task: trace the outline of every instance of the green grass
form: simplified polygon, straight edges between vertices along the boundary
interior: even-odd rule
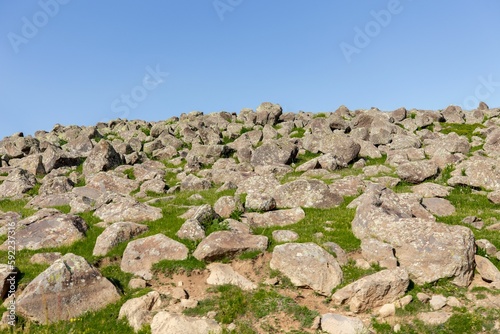
[[[454,132],[458,135],[467,137],[468,140],[471,141],[472,136],[477,135],[475,136],[479,135],[477,134],[472,133],[478,128],[484,128],[485,126],[481,124],[459,124],[445,123],[441,123],[442,129],[440,132],[444,134],[448,134],[452,132]]]
[[[205,269],[205,262],[200,261],[193,257],[189,257],[188,259],[184,260],[163,260],[153,265],[152,268],[156,273],[162,273],[167,276],[171,277],[174,274],[184,273],[189,276],[194,270],[201,270]]]
[[[252,317],[256,319],[260,319],[272,314],[283,312],[289,315],[294,319],[300,322],[301,327],[310,327],[313,320],[319,313],[297,304],[292,298],[281,295],[273,289],[260,288],[254,292],[246,292],[235,286],[225,285],[208,289],[214,295],[201,301],[196,308],[184,310],[184,313],[190,316],[204,316],[210,311],[218,312],[215,318],[219,323],[228,324],[243,316],[248,317]],[[251,326],[247,324],[247,330],[252,330]]]
[[[322,113],[317,113],[313,115],[314,120],[316,118],[326,118],[327,116],[325,113],[321,112]]]
[[[304,154],[298,155],[296,157],[294,162],[298,167],[306,162],[318,157],[322,154],[320,153],[313,153],[309,151],[306,150]]]
[[[305,130],[304,128],[300,128],[294,127],[296,128],[293,128],[290,134],[290,138],[303,138],[305,134]]]
[[[151,132],[149,128],[147,127],[141,127],[141,129],[140,129],[146,136],[150,136],[150,132]]]
[[[1,200],[0,201],[0,211],[2,211],[6,212],[11,211],[17,212],[21,214],[23,218],[25,218],[32,215],[36,212],[36,210],[25,208],[25,204],[26,205],[28,201],[26,200],[19,200],[3,199]]]
[[[123,171],[123,172],[127,177],[127,178],[131,180],[135,180],[136,178],[134,173],[134,169],[133,168],[129,168]]]

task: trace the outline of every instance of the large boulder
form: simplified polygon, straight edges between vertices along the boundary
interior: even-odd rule
[[[215,263],[210,263],[207,267],[210,271],[210,275],[207,279],[207,284],[214,285],[224,285],[229,284],[237,286],[244,290],[252,290],[257,288],[257,285],[251,281],[234,270],[229,264]]]
[[[130,197],[112,193],[104,193],[98,200],[96,206],[97,208],[94,214],[105,222],[110,222],[129,221],[138,223],[146,221],[153,221],[162,218],[162,211],[160,208],[154,207],[141,203]]]
[[[185,315],[170,313],[162,311],[154,315],[151,325],[151,334],[188,334],[218,334],[222,333],[222,328],[217,322],[211,319],[203,319],[185,316]]]
[[[342,197],[330,190],[330,188],[323,182],[319,180],[298,179],[278,187],[274,192],[273,196],[276,202],[276,207],[281,208],[305,207],[314,208],[330,208],[338,206],[343,201]]]
[[[296,208],[288,209],[272,211],[263,213],[251,212],[245,213],[245,217],[248,224],[253,227],[261,227],[284,226],[291,225],[296,223],[305,218],[305,213],[303,209],[299,207]]]
[[[104,256],[114,247],[120,243],[129,240],[138,235],[148,230],[148,226],[129,222],[118,222],[113,224],[108,227],[97,237],[95,245],[93,251],[93,256]]]
[[[336,291],[332,296],[332,301],[337,304],[348,304],[351,312],[357,313],[393,302],[404,295],[409,285],[409,279],[408,274],[403,268],[397,268],[393,269],[387,269],[362,278]]]
[[[438,166],[432,161],[425,160],[421,161],[413,161],[401,164],[397,168],[397,173],[400,178],[408,182],[413,183],[420,183],[425,180],[436,175],[438,172]]]
[[[130,299],[124,303],[120,309],[118,319],[126,318],[129,324],[137,333],[142,327],[148,323],[150,323],[153,317],[153,312],[159,309],[162,305],[160,293],[156,291],[152,291],[147,294],[143,296],[136,298]]]
[[[99,172],[91,176],[87,177],[86,184],[87,187],[96,189],[102,192],[109,191],[125,195],[127,195],[139,187],[139,182],[135,180],[127,179],[123,174],[111,171],[106,172]]]
[[[69,253],[58,260],[28,284],[19,296],[16,302],[17,310],[23,316],[31,320],[45,324],[62,320],[66,321],[78,317],[88,311],[96,311],[120,299],[120,295],[115,287],[111,282],[101,275],[99,271],[91,265],[82,257]]]
[[[22,197],[22,195],[32,189],[36,184],[36,177],[31,173],[23,169],[16,168],[12,170],[2,184],[0,184],[0,198],[5,197]]]
[[[326,154],[329,153],[333,155],[337,160],[338,164],[342,166],[346,166],[357,157],[359,152],[360,152],[361,146],[352,139],[346,135],[336,134],[332,134],[330,135],[325,135],[320,137],[319,147],[319,151]]]
[[[254,165],[276,165],[287,164],[291,163],[297,154],[298,151],[296,146],[291,144],[283,144],[282,142],[274,141],[270,141],[272,142],[267,142],[255,149],[251,158],[251,163]]]
[[[185,245],[167,237],[162,234],[157,234],[155,235],[135,240],[129,243],[124,251],[121,263],[121,270],[125,272],[132,273],[145,279],[148,280],[152,278],[151,266],[156,263],[162,260],[183,260],[187,259],[188,253],[188,249]]]
[[[329,295],[333,289],[341,283],[343,278],[343,274],[339,264],[333,256],[321,247],[313,243],[290,243],[282,245],[275,246],[270,264],[271,269],[278,270],[288,277],[295,286],[300,287],[307,287],[322,295]]]
[[[321,316],[321,331],[331,334],[369,334],[370,332],[368,328],[364,325],[362,320],[358,318],[353,317],[349,317],[337,314],[328,313]]]
[[[431,220],[413,217],[411,207],[404,204],[394,192],[377,184],[371,184],[359,199],[359,203],[354,220],[352,222],[352,229],[355,236],[362,240],[371,238],[376,239],[392,246],[396,257],[400,266],[407,270],[413,281],[418,284],[436,281],[441,278],[453,278],[453,282],[460,286],[466,286],[470,283],[474,270],[474,259],[475,247],[474,236],[470,229],[462,226],[454,226],[435,222]]]
[[[267,124],[274,125],[278,122],[279,118],[282,114],[282,109],[279,104],[275,104],[268,102],[264,102],[256,108],[256,118],[255,123],[263,126]]]
[[[83,165],[83,173],[85,176],[89,176],[98,172],[103,171],[107,171],[112,169],[122,164],[123,162],[120,154],[116,152],[112,145],[106,140],[101,140],[92,150],[85,161]]]
[[[478,188],[483,188],[487,190],[500,190],[500,159],[491,158],[478,155],[474,155],[468,159],[456,165],[455,170],[451,173],[452,177],[447,182],[449,186],[466,185]]]
[[[81,217],[69,214],[64,214],[54,209],[42,209],[33,215],[17,223],[16,236],[16,246],[17,250],[28,249],[34,250],[44,248],[59,247],[65,245],[70,245],[76,241],[84,238],[88,227],[84,220]],[[8,247],[8,241],[5,241],[0,247],[0,249],[6,250]]]
[[[228,256],[232,256],[247,251],[263,251],[267,249],[268,241],[268,237],[228,231],[219,231],[211,234],[200,242],[193,254],[195,258],[201,261],[213,261]]]

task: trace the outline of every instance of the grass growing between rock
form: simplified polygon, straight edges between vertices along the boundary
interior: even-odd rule
[[[472,139],[472,136],[479,136],[478,134],[474,134],[474,130],[478,128],[485,128],[485,126],[481,124],[475,123],[477,124],[459,124],[447,123],[443,123],[441,124],[442,128],[441,133],[446,134],[453,132],[460,136],[466,136],[470,143]]]

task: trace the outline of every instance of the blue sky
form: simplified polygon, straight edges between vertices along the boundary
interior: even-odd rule
[[[0,138],[19,131],[30,134],[37,130],[51,130],[55,123],[86,125],[117,118],[159,120],[193,110],[238,112],[243,108],[256,108],[261,102],[268,101],[281,104],[285,111],[332,111],[344,103],[350,110],[374,107],[388,111],[401,107],[425,109],[442,109],[453,103],[471,109],[477,101],[483,100],[491,107],[500,107],[500,19],[500,2],[496,0],[454,1],[406,0],[346,1],[321,0],[313,1],[279,0],[162,0],[134,1],[60,0],[16,1],[0,0]]]

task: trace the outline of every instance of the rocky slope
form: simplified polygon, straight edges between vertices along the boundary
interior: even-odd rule
[[[56,125],[51,132],[39,131],[32,137],[17,133],[0,141],[0,219],[1,247],[0,282],[4,309],[3,324],[8,327],[11,303],[9,277],[16,276],[15,310],[18,332],[84,330],[88,333],[278,333],[452,332],[456,331],[494,333],[499,330],[500,251],[500,222],[500,111],[482,103],[476,110],[465,112],[453,105],[441,111],[399,109],[387,113],[376,109],[351,111],[343,106],[331,113],[283,113],[279,104],[263,103],[255,110],[243,109],[239,114],[194,112],[158,122],[116,120],[88,127]]]

